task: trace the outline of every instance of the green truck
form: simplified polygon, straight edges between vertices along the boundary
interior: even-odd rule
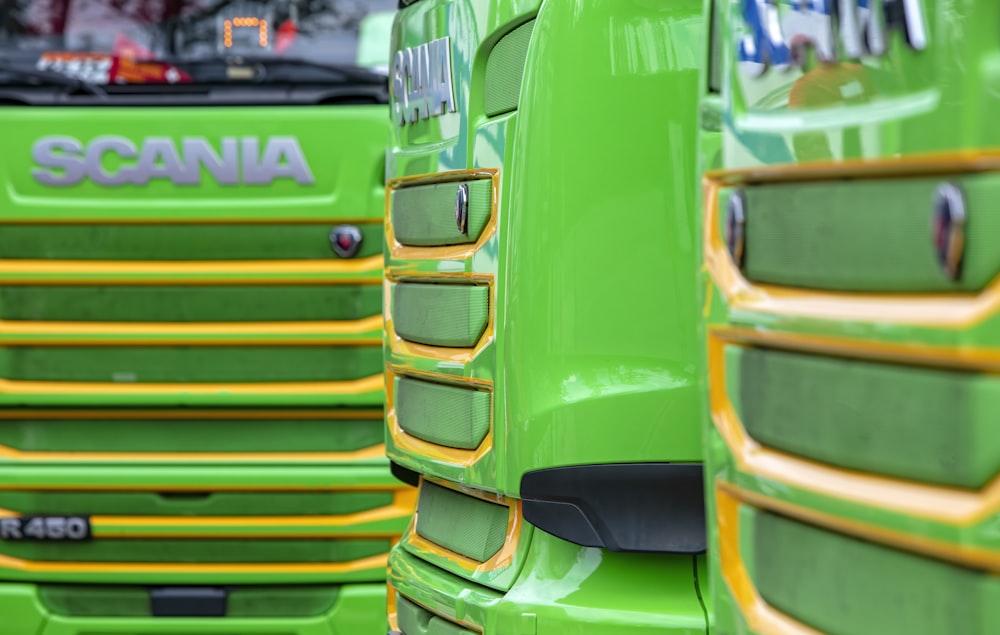
[[[148,2],[14,0],[0,3],[0,588],[0,634],[74,635],[79,633],[377,635],[385,633],[385,568],[389,549],[407,525],[416,493],[392,478],[384,455],[381,338],[382,225],[388,110],[386,60],[367,40],[386,30],[394,1]]]
[[[696,337],[697,96],[704,29],[700,0],[649,2],[536,0],[419,0],[403,3],[392,32],[391,101],[394,134],[388,157],[385,269],[387,453],[399,478],[420,486],[415,520],[390,555],[390,624],[404,635],[582,633],[606,635],[705,634],[709,622],[701,442],[700,345]]]
[[[999,252],[992,243],[1000,129],[994,113],[1000,3],[915,0],[793,3],[717,2],[717,67],[702,119],[706,174],[702,231],[708,388],[705,456],[716,633],[879,635],[998,632],[997,482],[1000,440],[995,428],[1000,321],[997,314]]]
[[[932,0],[707,0],[697,8],[685,2],[404,0],[393,31],[392,116],[396,133],[389,151],[385,291],[388,454],[397,477],[420,487],[415,519],[390,557],[389,625],[399,635],[694,633],[781,635],[922,635],[997,631],[996,475],[1000,460],[993,431],[999,262],[987,246],[996,165],[993,73],[1000,9],[996,2],[945,3]],[[695,539],[704,486],[707,538]]]

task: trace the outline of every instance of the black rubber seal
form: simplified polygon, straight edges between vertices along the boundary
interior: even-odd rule
[[[547,533],[581,546],[605,548],[612,551],[687,554],[705,553],[707,544],[702,464],[681,463],[642,463],[638,464],[605,464],[552,468],[523,474],[520,490],[525,520]]]
[[[394,462],[390,462],[390,472],[396,479],[406,484],[416,487],[419,485],[420,477],[419,473]]]

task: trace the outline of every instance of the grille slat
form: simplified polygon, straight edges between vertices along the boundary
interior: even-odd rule
[[[493,188],[491,180],[481,179],[461,183],[453,182],[401,188],[391,191],[391,220],[395,237],[402,245],[421,246],[443,246],[475,243],[483,232],[491,214]],[[463,185],[468,188],[468,208],[467,232],[461,232],[456,217],[456,200],[459,195],[459,188]]]
[[[186,261],[294,260],[335,260],[339,258],[331,249],[329,235],[334,223],[286,225],[276,224],[156,224],[77,224],[55,225],[6,224],[0,232],[0,258],[34,260]],[[360,249],[354,258],[365,258],[381,254],[382,230],[378,223],[357,225],[363,236]]]
[[[13,381],[136,383],[314,382],[319,381],[345,381],[379,374],[381,366],[381,351],[375,347],[313,347],[207,346],[107,347],[10,346],[0,348],[0,376]]]
[[[398,283],[392,285],[392,312],[396,333],[404,339],[428,345],[446,347],[474,347],[486,330],[489,313],[489,287],[450,284]]]
[[[337,563],[348,562],[386,553],[390,547],[388,540],[358,540],[346,539],[324,540],[184,539],[147,539],[135,540],[104,538],[82,543],[65,542],[33,543],[0,542],[0,555],[36,562],[178,563],[197,563],[214,564],[250,562],[259,563]]]
[[[435,444],[464,449],[475,449],[482,443],[488,433],[490,422],[490,393],[413,379],[396,377],[394,389],[397,419],[401,428],[412,436]]]
[[[376,285],[211,285],[181,286],[168,284],[140,286],[0,286],[0,318],[7,320],[45,322],[103,322],[192,323],[287,322],[292,320],[306,322],[360,320],[381,314],[381,289]]]
[[[498,553],[505,543],[508,526],[509,508],[424,481],[421,485],[417,509],[416,531],[421,537],[461,555],[479,562],[485,562]]]
[[[752,545],[753,578],[762,597],[772,606],[820,632],[853,635],[876,633],[887,635],[935,635],[939,633],[995,632],[1000,625],[1000,580],[984,573],[884,547],[801,523],[779,515],[742,507],[740,526],[746,521],[753,528]]]
[[[1000,255],[993,247],[992,237],[1000,231],[1000,214],[995,213],[993,202],[1000,193],[1000,179],[993,175],[960,177],[956,181],[966,194],[969,219],[963,270],[960,280],[954,283],[942,272],[934,249],[933,219],[935,190],[943,180],[939,178],[920,178],[885,181],[854,180],[848,186],[836,182],[757,186],[745,188],[746,214],[745,276],[755,282],[832,291],[922,293],[970,292],[982,289],[1000,272]],[[719,226],[725,236],[726,208],[729,192],[720,196]]]
[[[731,346],[726,348],[728,388],[749,435],[767,446],[843,467],[878,474],[977,489],[993,477],[1000,462],[1000,442],[992,432],[995,423],[990,414],[1000,408],[1000,381],[979,373],[907,367],[901,365],[820,356],[765,349],[749,349]]]

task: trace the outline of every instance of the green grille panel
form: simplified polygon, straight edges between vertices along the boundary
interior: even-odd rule
[[[403,339],[428,345],[448,347],[474,347],[487,328],[489,309],[489,287],[481,286],[410,283],[393,284],[392,315],[395,331]]]
[[[487,60],[484,85],[484,110],[487,116],[493,116],[517,109],[527,53],[534,24],[533,20],[515,29],[498,41]]]
[[[438,445],[470,450],[478,447],[486,436],[490,423],[490,393],[406,378],[396,378],[394,386],[397,419],[401,428],[410,435]]]
[[[115,587],[80,585],[46,585],[39,588],[39,596],[43,604],[49,611],[58,615],[73,617],[151,617],[149,590],[139,587]]]
[[[420,246],[437,246],[467,244],[476,242],[484,230],[492,210],[492,180],[482,179],[465,182],[469,191],[467,234],[461,233],[456,220],[456,199],[461,183],[455,182],[401,188],[391,192],[391,218],[396,239],[403,245]]]
[[[220,261],[261,260],[334,260],[339,258],[331,248],[329,237],[334,223],[293,225],[193,224],[21,225],[5,225],[0,228],[0,258],[10,259],[65,260],[126,260],[176,261],[193,260]],[[382,250],[382,228],[380,224],[356,225],[362,233],[363,240],[356,258],[380,254]]]
[[[0,287],[0,318],[10,320],[90,322],[214,322],[293,321],[352,320],[381,314],[381,287],[376,285],[338,285],[154,286],[16,286]]]
[[[377,419],[296,419],[286,418],[264,419],[158,419],[155,413],[144,419],[57,419],[32,418],[30,409],[18,412],[19,419],[0,419],[0,445],[28,452],[209,452],[217,453],[292,452],[327,452],[354,451],[383,443],[383,422]]]
[[[149,593],[147,588],[128,586],[44,585],[38,590],[41,601],[50,612],[66,617],[152,617]],[[335,586],[289,586],[234,587],[229,589],[227,601],[227,617],[233,618],[300,617],[310,617],[324,614],[333,608],[339,595],[339,588]]]
[[[332,492],[282,492],[277,495],[273,492],[260,491],[238,492],[223,491],[193,492],[65,491],[1,491],[0,496],[0,508],[24,515],[76,515],[181,517],[204,516],[298,516],[351,514],[390,505],[393,499],[393,492],[340,491]]]
[[[459,554],[483,563],[499,552],[505,543],[508,524],[509,509],[504,506],[486,501],[425,481],[421,485],[418,502],[416,529],[419,536]]]
[[[839,535],[775,515],[743,507],[741,511],[741,526],[752,526],[754,581],[762,597],[772,606],[818,631],[832,635],[939,635],[945,633],[992,633],[1000,630],[1000,578]]]
[[[398,625],[403,635],[474,635],[474,633],[455,624],[436,616],[397,593],[396,597],[397,617]]]
[[[155,563],[330,563],[350,561],[387,553],[390,547],[389,540],[335,539],[273,539],[269,540],[247,539],[234,540],[216,539],[116,539],[102,538],[87,542],[35,542],[0,542],[0,551],[3,555],[35,561],[62,562]]]
[[[1000,438],[995,433],[995,413],[1000,407],[1000,379],[975,373],[914,368],[897,365],[731,346],[726,349],[729,388],[748,433],[766,446],[846,468],[945,485],[976,488],[991,480],[1000,465]]]
[[[890,181],[860,181],[747,187],[745,275],[754,282],[829,290],[869,292],[927,292],[972,291],[982,289],[1000,270],[1000,250],[995,249],[994,237],[1000,234],[1000,213],[993,204],[1000,196],[1000,176],[977,176],[959,180],[967,199],[968,218],[966,251],[962,279],[956,283],[950,282],[941,271],[934,253],[931,230],[934,191],[942,179],[897,179]],[[720,197],[719,227],[724,226],[726,197]]]
[[[192,347],[44,347],[26,346],[0,348],[0,376],[13,380],[137,383],[159,382],[184,383],[213,382],[276,382],[352,380],[379,374],[382,364],[382,351],[375,347],[340,346],[290,347],[221,347],[212,346]]]

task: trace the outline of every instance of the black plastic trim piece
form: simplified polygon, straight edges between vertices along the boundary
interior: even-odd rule
[[[707,544],[702,464],[682,463],[641,463],[637,464],[605,464],[552,468],[523,474],[520,489],[524,519],[547,533],[581,546],[606,548],[612,551],[687,554],[705,553]]]
[[[162,587],[150,589],[150,606],[153,617],[226,617],[228,593],[227,589],[215,587]]]
[[[418,487],[420,480],[420,474],[417,472],[394,462],[390,462],[390,470],[392,475],[398,480],[414,487]]]

